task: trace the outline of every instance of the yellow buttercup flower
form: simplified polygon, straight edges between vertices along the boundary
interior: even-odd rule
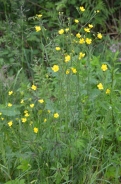
[[[34,104],[30,104],[30,107],[33,108],[34,106]]]
[[[0,113],[0,117],[2,115],[1,111]]]
[[[42,14],[37,14],[36,17],[41,18],[42,16]]]
[[[104,71],[106,71],[108,68],[106,64],[102,64],[101,69]]]
[[[85,42],[84,38],[81,38],[79,41],[80,44],[84,44]]]
[[[62,49],[59,47],[54,48],[58,51]]]
[[[67,76],[70,72],[70,70],[68,68],[66,71]]]
[[[86,32],[90,32],[90,29],[88,28],[84,28],[85,33]]]
[[[39,26],[35,26],[36,33],[37,31],[38,33],[41,29],[41,27]]]
[[[31,87],[32,90],[36,90],[37,88],[37,86],[33,85]]]
[[[13,124],[13,122],[11,121],[10,122],[9,120],[8,125],[10,128]]]
[[[13,91],[9,91],[8,94],[8,95],[12,95],[13,93]]]
[[[21,120],[24,124],[27,120],[27,118],[21,118]]]
[[[24,116],[26,117],[29,117],[29,114],[27,113],[26,112]]]
[[[65,61],[66,63],[70,61],[71,58],[70,55],[66,55],[65,57]]]
[[[85,55],[85,53],[80,52],[79,55],[79,60],[83,58]]]
[[[58,65],[54,65],[52,68],[52,69],[54,72],[58,72],[59,70],[59,66]]]
[[[58,113],[54,113],[53,117],[54,115],[54,118],[58,118],[59,116],[59,114]]]
[[[85,41],[87,44],[91,44],[92,43],[92,39],[88,38],[87,37]]]
[[[85,10],[86,9],[82,6],[80,6],[80,9],[83,13]]]
[[[28,113],[28,110],[24,110],[24,113]]]
[[[99,83],[97,86],[99,90],[103,90],[104,89],[102,83]]]
[[[102,35],[103,34],[99,33],[97,34],[97,38],[102,39]]]
[[[10,103],[9,102],[7,106],[10,107],[13,105]]]
[[[38,128],[36,127],[34,127],[33,131],[34,129],[34,133],[38,133]]]
[[[40,103],[44,103],[44,101],[45,100],[41,99],[37,101]]]
[[[74,21],[75,23],[79,23],[79,20],[75,19]]]
[[[60,35],[64,33],[64,29],[60,29],[58,32]]]
[[[78,73],[77,72],[76,68],[74,68],[72,67],[71,69],[74,74]]]
[[[107,89],[106,92],[106,94],[110,94],[110,89]]]
[[[81,37],[80,33],[77,33],[76,36],[77,38],[81,38]]]
[[[88,24],[89,29],[90,28],[93,28],[93,25],[92,24]]]

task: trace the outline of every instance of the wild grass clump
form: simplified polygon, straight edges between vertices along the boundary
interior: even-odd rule
[[[86,8],[81,5],[78,9],[79,16],[75,19],[65,17],[63,12],[59,12],[57,21],[58,29],[50,30],[46,28],[46,21],[43,15],[39,13],[33,17],[28,18],[32,26],[28,25],[24,18],[20,19],[21,24],[15,23],[22,28],[18,32],[14,32],[15,27],[9,27],[11,34],[6,34],[2,39],[5,45],[2,48],[1,67],[5,65],[7,57],[11,59],[7,66],[6,72],[1,72],[2,78],[0,82],[1,87],[0,92],[1,96],[0,113],[1,122],[0,127],[1,132],[0,135],[0,182],[8,184],[53,184],[91,184],[120,183],[121,164],[120,163],[120,149],[121,135],[120,131],[121,127],[120,118],[121,112],[120,93],[120,81],[121,77],[120,70],[120,63],[119,44],[115,43],[115,53],[113,44],[107,45],[107,38],[100,32],[95,32],[95,26],[92,21],[101,13],[99,10],[92,11],[88,20],[85,20],[86,12]],[[11,56],[6,56],[6,52],[9,52],[11,42],[13,47],[17,50],[11,49]],[[18,39],[12,42],[13,35]],[[12,26],[13,23],[6,25]]]

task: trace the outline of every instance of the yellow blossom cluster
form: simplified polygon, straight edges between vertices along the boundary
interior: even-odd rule
[[[108,70],[108,68],[106,64],[102,64],[101,68],[104,73],[106,70]],[[103,84],[101,83],[100,82],[97,86],[97,87],[99,90],[103,90],[104,88]],[[110,92],[110,89],[107,88],[105,93],[108,94],[110,94],[111,90]]]
[[[85,53],[84,52],[78,52],[80,48],[79,47],[77,51],[76,52],[73,46],[70,50],[65,46],[64,48],[58,41],[54,46],[54,53],[56,53],[60,58],[61,56],[60,62],[57,63],[58,60],[56,60],[56,64],[54,64],[51,68],[52,71],[55,72],[62,71],[63,68],[67,76],[69,73],[74,74],[76,74],[79,69],[75,62],[79,59],[80,60],[86,56],[84,54],[88,52],[82,48],[82,50],[80,51],[85,51]],[[68,44],[72,43],[70,38],[74,38],[73,39],[74,44],[85,44],[84,47],[91,44],[92,43],[92,39],[90,33],[93,26],[91,23],[86,25],[86,27],[82,27],[82,35],[80,34],[80,30],[77,31],[75,37],[71,32],[70,26],[69,23],[67,28],[60,28],[60,30],[58,30],[57,37],[60,38],[64,38],[66,37],[71,42],[67,42],[67,44]],[[38,116],[43,113],[41,112],[44,110],[40,107],[44,107],[46,103],[45,102],[43,98],[38,98],[37,95],[33,104],[32,98],[29,97],[29,102],[26,109],[20,118],[17,118],[23,123],[27,122],[32,126],[32,130],[36,135],[39,131],[39,129],[37,125],[38,124],[34,124],[34,120],[31,117],[31,113],[35,111],[36,109],[36,102],[40,108],[40,109],[37,110],[38,114]],[[53,118],[58,119],[60,116],[58,112],[53,113],[53,111],[47,110],[49,111],[46,110],[47,113],[48,111],[47,118],[43,118],[42,116],[42,121],[43,125],[46,121],[48,123],[48,116],[52,115]],[[38,92],[37,87],[34,83],[29,89],[32,94]],[[106,87],[101,82],[96,85],[98,89],[103,91]],[[22,109],[25,105],[26,99],[23,94],[21,101],[20,101]],[[108,66],[106,64],[102,64],[101,69],[103,71],[102,73],[108,70]],[[39,24],[34,27],[36,32],[43,30]],[[101,33],[97,33],[95,38],[102,39],[102,37],[103,37]],[[74,19],[73,24],[74,22],[77,24],[81,23],[81,20],[77,19]],[[11,89],[8,93],[9,96],[13,95],[14,96],[15,94]],[[85,7],[81,6],[79,8],[82,13],[85,11]],[[7,123],[10,128],[13,124],[13,121],[11,120]],[[110,94],[111,90],[107,88],[105,91],[106,94]],[[38,19],[42,17],[42,14],[35,15]],[[11,107],[12,107],[12,103],[8,102],[6,106]],[[62,69],[61,67],[64,62],[68,64],[64,64],[65,68],[63,67]],[[74,75],[68,75],[70,76],[77,77]],[[61,52],[55,52],[59,50]],[[81,63],[81,60],[77,62]],[[0,113],[1,116],[3,114],[1,113]],[[75,59],[76,61],[72,61]],[[24,125],[22,124],[22,126],[26,126]],[[99,11],[98,9],[97,12]],[[59,36],[62,35],[64,36]]]
[[[26,126],[24,124],[26,123],[30,123],[29,124],[32,128],[33,131],[36,135],[39,131],[39,129],[36,124],[35,126],[34,123],[31,118],[31,113],[33,112],[30,108],[32,108],[36,105],[33,103],[29,104],[27,104],[27,110],[26,108],[23,112],[23,113],[22,117],[21,114],[19,117],[15,118],[15,120],[20,122],[20,120],[23,124],[22,126]],[[34,84],[32,84],[29,90],[31,92],[32,90],[35,91],[37,90],[37,86]],[[7,125],[11,128],[13,125],[13,120],[9,120],[7,123]],[[22,99],[20,100],[20,104],[23,104],[22,107],[25,107],[25,103],[27,101],[25,97],[25,101],[24,103],[24,99]],[[59,113],[55,112],[53,115],[53,116],[55,119],[59,118]],[[39,98],[38,101],[41,105],[42,104],[45,102],[43,98]],[[11,108],[13,106],[12,103],[8,102],[7,105],[7,106]],[[13,91],[9,91],[8,94],[8,96],[11,96],[13,93]],[[45,119],[42,118],[42,119],[43,123],[47,122],[47,118],[43,118]],[[2,112],[0,112],[1,120],[5,120],[4,119],[2,116]],[[32,101],[32,98],[29,97],[28,100],[28,102]],[[49,114],[52,112],[49,110],[47,110],[48,114]],[[24,93],[20,93],[22,92],[19,93],[22,94],[22,97]],[[31,110],[29,112],[28,108],[29,109]]]
[[[87,39],[81,38],[80,37],[79,44],[84,44],[85,43],[89,45],[92,43],[92,39],[90,38],[85,38]]]
[[[73,67],[71,67],[71,68],[66,70],[66,75],[67,75],[72,71],[73,74],[76,74],[77,73],[77,69]]]

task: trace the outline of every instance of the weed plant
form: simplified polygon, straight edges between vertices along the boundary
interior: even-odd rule
[[[16,39],[12,46],[9,65],[16,66],[14,70],[11,67],[6,77],[2,72],[1,74],[4,78],[0,82],[1,87],[0,90],[1,99],[0,108],[0,116],[1,120],[0,127],[0,183],[11,184],[93,184],[120,184],[121,166],[120,156],[121,152],[120,143],[121,145],[121,127],[120,118],[121,114],[120,83],[121,78],[120,69],[120,60],[119,47],[115,44],[115,52],[112,51],[111,44],[108,49],[105,45],[107,40],[100,32],[95,32],[93,21],[101,12],[98,10],[93,11],[85,22],[86,7],[80,6],[78,9],[79,17],[75,19],[65,17],[63,12],[59,12],[57,22],[59,29],[51,31],[44,26],[45,22],[43,15],[39,14],[29,18],[33,27],[27,28],[27,24],[23,16],[16,25],[21,27],[19,38],[17,32],[11,32],[12,36],[7,34],[2,38],[6,48],[11,49],[5,43],[12,42],[11,38],[15,35]],[[2,46],[1,67],[6,63],[5,51]],[[13,77],[11,81],[9,79],[14,72],[17,74]],[[14,27],[13,23],[8,25]],[[26,49],[26,43],[29,49]],[[34,45],[34,47],[29,47],[30,45]],[[17,52],[14,50],[17,46]]]

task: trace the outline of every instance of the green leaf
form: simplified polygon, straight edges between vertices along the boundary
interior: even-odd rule
[[[18,166],[17,169],[19,169],[23,171],[25,171],[29,169],[31,167],[28,161],[26,160],[22,160],[21,163],[22,164]]]
[[[0,104],[0,111],[3,115],[8,116],[15,116],[20,114],[20,112],[21,111],[17,110],[17,106],[15,105],[11,107],[6,107],[6,106],[2,104],[1,106]]]
[[[13,180],[12,180],[5,183],[6,184],[25,184],[25,180],[24,179],[20,180],[17,179]]]

